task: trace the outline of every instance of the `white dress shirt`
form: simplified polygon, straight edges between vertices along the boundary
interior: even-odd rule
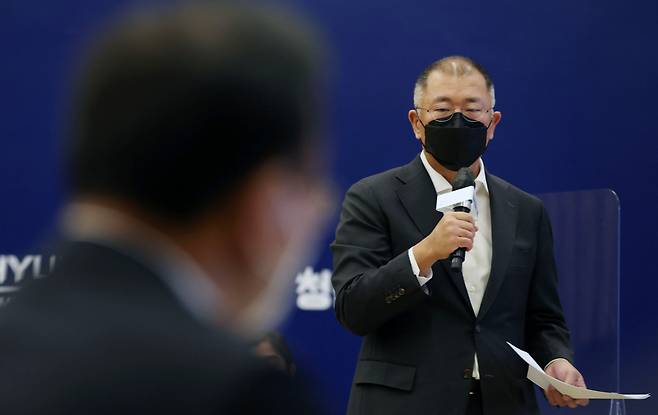
[[[484,170],[484,164],[480,158],[480,170],[478,175],[475,179],[475,187],[477,211],[475,222],[478,229],[475,235],[472,249],[466,253],[462,268],[464,282],[474,312],[477,317],[490,274],[492,254],[491,219],[489,191]],[[422,162],[429,175],[437,194],[446,193],[452,191],[452,185],[442,176],[431,167],[423,150],[420,156]],[[433,276],[431,267],[428,275],[422,276],[411,247],[408,252],[413,272],[425,293],[429,293],[425,285]],[[480,377],[477,356],[475,354],[472,376],[477,379]]]

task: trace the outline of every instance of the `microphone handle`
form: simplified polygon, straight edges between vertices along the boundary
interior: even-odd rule
[[[462,269],[462,265],[465,258],[465,248],[458,248],[449,256],[450,262],[450,267],[452,271],[457,273],[461,273]],[[458,212],[463,212],[470,213],[470,207],[462,205],[458,205],[453,208],[453,211]]]

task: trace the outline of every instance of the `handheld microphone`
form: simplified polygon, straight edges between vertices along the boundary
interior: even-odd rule
[[[474,178],[472,173],[468,168],[464,167],[459,169],[458,173],[452,183],[453,191],[472,186],[475,186]],[[451,269],[455,272],[461,272],[462,268],[462,264],[465,258],[465,248],[458,248],[449,256]],[[472,199],[468,199],[461,202],[454,206],[453,211],[470,213],[473,201]]]

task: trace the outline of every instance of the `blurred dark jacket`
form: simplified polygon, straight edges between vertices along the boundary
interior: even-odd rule
[[[309,395],[289,378],[252,356],[247,347],[231,334],[201,320],[187,310],[159,275],[135,258],[103,245],[86,242],[63,242],[57,246],[58,264],[52,276],[36,281],[19,293],[10,305],[0,311],[0,411],[3,415],[38,414],[244,414],[252,413],[293,414],[318,413],[311,408]]]

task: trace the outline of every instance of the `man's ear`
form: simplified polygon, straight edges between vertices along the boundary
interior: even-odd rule
[[[413,109],[408,112],[408,119],[411,125],[415,137],[422,142],[422,138],[424,134],[424,131],[421,124],[417,113],[415,109]]]
[[[500,122],[502,118],[502,113],[496,110],[493,114],[493,118],[487,132],[487,145],[494,137],[494,132],[496,128],[496,127]]]
[[[254,273],[258,270],[252,269],[252,265],[257,262],[255,258],[264,256],[272,251],[277,251],[273,248],[266,249],[271,246],[275,247],[281,244],[281,236],[279,230],[270,220],[272,205],[272,196],[278,191],[279,183],[283,180],[283,170],[278,163],[270,162],[258,168],[247,177],[228,203],[230,211],[230,223],[225,224],[225,228],[232,229],[225,236],[230,238],[229,243],[232,248],[233,258],[237,265],[241,267],[244,276],[250,272]]]

